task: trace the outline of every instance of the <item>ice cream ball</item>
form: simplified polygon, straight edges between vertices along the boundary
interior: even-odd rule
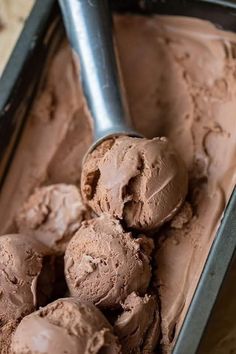
[[[44,305],[50,297],[53,285],[54,274],[53,264],[53,260],[48,249],[37,241],[27,236],[18,234],[5,235],[0,237],[0,327],[10,322],[18,320],[35,310],[39,306]]]
[[[12,340],[11,349],[12,354],[80,354],[96,354],[100,353],[113,354],[121,354],[121,348],[111,326],[101,312],[91,303],[82,302],[75,298],[65,298],[59,299],[43,308],[25,317],[18,326]]]
[[[83,300],[89,300],[100,308],[109,309],[119,307],[120,303],[133,291],[144,294],[149,284],[151,276],[150,254],[153,248],[153,244],[152,240],[145,237],[133,238],[131,232],[125,232],[120,222],[106,214],[104,214],[99,217],[83,222],[81,227],[71,240],[67,248],[65,255],[65,274],[68,287],[72,296],[76,296]]]
[[[150,139],[122,136],[117,138],[106,140],[95,148],[86,158],[83,165],[81,181],[81,190],[84,201],[99,215],[104,212],[108,213],[115,218],[125,221],[127,227],[142,231],[147,231],[154,230],[173,217],[182,204],[186,196],[188,187],[188,174],[184,162],[171,145],[167,138],[162,137]]]
[[[19,232],[29,235],[33,238],[37,239],[58,254],[64,253],[66,246],[73,235],[79,228],[83,220],[88,216],[88,212],[84,204],[83,204],[80,192],[75,185],[61,184],[54,184],[56,185],[44,186],[36,189],[35,191],[23,205],[16,216],[16,222]]]

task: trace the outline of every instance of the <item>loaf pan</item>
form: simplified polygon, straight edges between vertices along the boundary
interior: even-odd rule
[[[54,33],[53,26],[57,21],[61,21],[57,4],[55,0],[37,0],[5,70],[0,80],[0,189],[2,187],[23,129],[27,114],[33,100],[42,69],[49,52],[48,48],[53,43]],[[201,352],[199,346],[219,293],[235,252],[236,244],[236,190],[234,190],[226,208],[219,228],[210,251],[193,298],[182,327],[173,350],[173,354],[191,354]],[[236,5],[233,1],[207,0],[148,0],[144,1],[128,0],[115,0],[110,3],[113,11],[137,13],[147,16],[154,14],[174,15],[196,17],[208,20],[224,29],[236,32]]]

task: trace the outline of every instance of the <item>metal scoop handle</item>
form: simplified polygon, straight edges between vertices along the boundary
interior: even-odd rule
[[[108,5],[107,0],[59,0],[68,37],[71,44],[75,52],[79,55],[81,66],[81,72],[82,82],[90,111],[94,120],[94,126],[95,142],[102,140],[107,136],[125,134],[139,136],[131,127],[128,111],[126,108],[121,92],[121,83],[119,79],[118,68],[113,45],[112,26],[111,16]]]

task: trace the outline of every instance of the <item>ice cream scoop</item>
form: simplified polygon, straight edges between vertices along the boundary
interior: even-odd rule
[[[75,53],[79,55],[81,67],[81,76],[85,93],[94,122],[94,133],[95,141],[85,158],[83,169],[87,167],[86,161],[94,158],[90,153],[104,141],[124,135],[129,136],[130,142],[123,146],[123,156],[129,152],[129,145],[133,146],[134,142],[133,137],[140,137],[140,144],[146,145],[142,143],[143,138],[132,128],[128,112],[121,93],[122,86],[118,69],[119,65],[114,51],[110,15],[107,1],[91,0],[59,0],[68,36]],[[145,210],[144,199],[140,197],[139,185],[132,184],[133,189],[126,201],[130,201],[128,210],[129,218],[136,218],[127,224],[140,230],[154,230],[163,222],[170,219],[182,204],[187,192],[187,172],[183,163],[178,163],[179,158],[175,152],[169,153],[171,149],[167,140],[165,140],[166,153],[162,149],[162,155],[158,156],[159,150],[153,151],[159,163],[155,164],[150,172],[156,179],[156,188],[154,183],[152,189],[148,191],[152,211]],[[120,183],[129,177],[129,168],[133,171],[132,160],[130,160],[131,165],[122,164],[120,157],[118,163],[111,163],[107,170],[113,170],[113,175],[118,175],[122,178],[116,182]],[[97,191],[101,193],[103,189],[107,194],[106,206],[96,207],[94,203],[89,203],[96,213],[105,211],[114,216],[113,210],[110,211],[110,201],[115,195],[117,188],[115,188],[115,193],[110,183],[110,188],[102,187]],[[91,183],[100,186],[105,179],[99,179],[103,172],[98,168],[98,172]],[[140,159],[149,167],[154,159],[152,154],[144,153],[145,157]],[[84,180],[87,185],[82,184],[82,192],[89,185],[88,180],[92,176],[88,175]],[[127,188],[127,182],[119,187],[119,193],[124,193],[126,199],[126,193],[122,188]],[[116,157],[121,150],[113,151],[118,144],[114,144],[112,151]],[[174,196],[176,191],[178,202],[173,202],[172,193]],[[121,219],[124,215],[119,211],[115,216]],[[135,174],[132,178],[142,174],[142,166],[140,172]],[[85,192],[84,193],[85,201],[89,201]],[[117,207],[123,210],[124,203]],[[180,180],[180,175],[185,176]],[[158,165],[162,165],[160,170]],[[140,215],[142,220],[138,220]],[[163,179],[164,174],[167,178]],[[120,175],[123,170],[123,176]]]
[[[63,298],[56,301],[25,317],[19,325],[12,339],[11,354],[66,354],[76,354],[80,353],[87,354],[96,354],[100,353],[115,354],[121,354],[121,350],[117,338],[114,334],[111,326],[101,312],[92,304],[81,302],[75,298]]]
[[[85,94],[94,122],[94,137],[95,141],[92,147],[93,148],[101,141],[111,136],[125,135],[140,136],[132,127],[127,107],[122,94],[122,86],[121,77],[114,48],[113,41],[110,11],[109,10],[108,1],[92,0],[59,0],[68,37],[75,54],[79,55],[81,70],[81,76]]]
[[[133,238],[131,233],[125,232],[118,220],[112,218],[108,215],[103,214],[101,217],[92,219],[84,222],[81,227],[71,240],[66,250],[65,257],[65,274],[67,282],[71,295],[79,298],[83,301],[90,301],[100,308],[107,309],[117,308],[133,290],[144,295],[149,284],[151,276],[150,254],[153,248],[153,244],[152,240],[145,237]]]

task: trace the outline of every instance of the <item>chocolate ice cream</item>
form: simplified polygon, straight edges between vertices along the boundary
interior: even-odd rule
[[[43,246],[36,241],[24,235],[16,234],[0,236],[0,326],[0,343],[1,353],[7,352],[10,340],[9,339],[12,332],[21,318],[35,310],[40,305],[44,305],[49,298],[53,285],[53,265],[50,260],[49,251]]]
[[[10,349],[12,337],[14,333],[14,332],[18,325],[20,321],[20,319],[16,319],[18,320],[11,320],[6,323],[2,325],[0,325],[0,344],[1,354],[11,354]]]
[[[189,173],[189,192],[187,198],[190,207],[180,211],[182,215],[176,217],[171,224],[167,222],[156,234],[156,247],[155,254],[156,262],[155,273],[151,283],[160,299],[161,337],[162,351],[170,353],[186,314],[225,208],[234,187],[236,174],[235,156],[236,146],[235,139],[236,83],[235,79],[236,63],[235,55],[236,35],[219,29],[209,22],[187,17],[118,15],[114,17],[117,44],[129,106],[134,125],[141,134],[150,139],[156,136],[166,136],[184,161]],[[64,40],[47,62],[35,101],[30,113],[20,142],[1,192],[0,203],[1,234],[12,232],[14,228],[14,221],[19,209],[35,188],[43,184],[70,183],[79,185],[83,157],[92,142],[92,134],[93,128],[80,81],[74,78],[79,76],[79,63],[75,64],[69,45]]]
[[[66,250],[65,257],[65,273],[68,286],[72,296],[76,296],[83,300],[91,301],[101,308],[116,308],[131,292],[135,291],[144,294],[149,284],[151,276],[151,269],[149,256],[153,246],[151,242],[147,243],[144,237],[133,239],[132,234],[124,231],[119,221],[104,214],[98,218],[84,222],[79,230],[71,240]]]
[[[52,266],[48,260],[47,264],[47,258],[50,259],[49,253],[47,249],[36,241],[24,235],[16,234],[1,236],[0,239],[0,291],[1,295],[0,300],[0,320],[1,324],[8,322],[10,320],[17,319],[31,312],[46,301],[50,294],[50,289],[53,285],[50,275],[50,270],[53,271]]]
[[[183,161],[174,150],[166,138],[155,138],[151,140],[142,138],[122,137],[121,137],[104,142],[88,155],[84,163],[81,178],[81,188],[84,199],[93,210],[98,214],[105,212],[118,219],[123,219],[128,227],[144,231],[157,229],[162,224],[173,216],[182,204],[187,193],[187,182],[188,180],[187,171]]]
[[[96,354],[100,353],[113,354],[121,354],[120,346],[117,339],[114,334],[111,326],[99,310],[93,305],[88,303],[84,303],[75,298],[64,298],[56,301],[25,317],[21,322],[16,331],[12,341],[11,349],[13,354],[37,354],[41,353],[50,354],[76,354],[80,353],[87,354]]]
[[[19,232],[26,234],[38,240],[57,253],[63,253],[70,239],[79,228],[86,215],[87,211],[81,199],[80,193],[76,186],[63,184],[54,184],[56,185],[47,186],[36,189],[36,190],[23,205],[17,214],[16,221]]]
[[[132,292],[126,299],[122,305],[123,311],[114,324],[114,330],[118,337],[122,346],[123,354],[142,354],[152,354],[157,344],[160,333],[160,320],[158,306],[155,297],[146,294],[143,298]]]

